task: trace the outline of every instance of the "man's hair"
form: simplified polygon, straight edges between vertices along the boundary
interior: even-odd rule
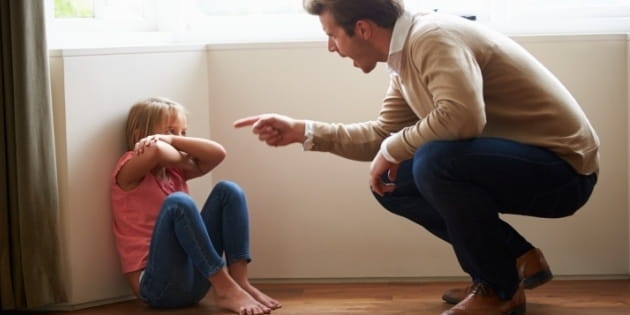
[[[348,36],[353,36],[355,25],[358,20],[364,19],[371,20],[379,26],[384,28],[393,29],[396,20],[402,15],[404,8],[400,0],[303,0],[303,7],[309,14],[316,15],[320,15],[326,11],[330,12],[337,24],[343,28]]]
[[[166,121],[171,117],[179,113],[187,115],[187,111],[181,104],[164,97],[150,97],[134,104],[129,111],[126,126],[126,137],[128,149],[133,150],[135,145],[139,140],[152,134],[155,128]]]

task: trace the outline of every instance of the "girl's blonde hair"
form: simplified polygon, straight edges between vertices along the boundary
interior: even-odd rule
[[[156,126],[163,123],[175,115],[181,113],[187,116],[187,111],[181,104],[164,97],[151,97],[134,104],[129,111],[126,126],[126,136],[128,149],[133,150],[135,145],[139,140],[152,134]]]

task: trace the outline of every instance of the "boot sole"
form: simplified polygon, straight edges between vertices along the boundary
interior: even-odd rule
[[[446,303],[454,305],[459,303],[461,300],[449,298],[451,297],[444,295],[443,294],[442,298]]]
[[[526,278],[522,282],[524,289],[533,289],[538,287],[552,280],[554,275],[548,271],[542,271]],[[462,301],[460,299],[453,298],[447,295],[443,295],[442,300],[448,304],[455,305]],[[522,315],[518,313],[514,313],[514,315]]]

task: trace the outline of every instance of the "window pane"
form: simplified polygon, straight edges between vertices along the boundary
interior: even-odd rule
[[[142,0],[101,0],[103,2],[101,10],[97,10],[97,18],[120,20],[142,20],[146,18],[147,12],[147,2]]]
[[[457,14],[478,14],[481,12],[485,11],[488,5],[488,0],[407,0],[405,3],[405,7],[410,11],[414,11],[420,9],[427,10],[436,10],[441,12]]]
[[[94,18],[94,0],[54,0],[54,14],[55,18]]]
[[[566,17],[628,17],[628,9],[630,9],[630,0],[583,0],[579,1],[573,0],[531,0],[529,1],[517,1],[507,2],[507,6],[510,13],[515,16],[538,16],[555,17],[559,18]]]
[[[211,16],[240,15],[264,15],[287,14],[302,14],[303,12],[302,1],[296,0],[267,0],[263,1],[259,0],[196,0],[195,6],[206,15]]]
[[[59,19],[72,18],[84,18],[118,20],[143,20],[148,14],[148,8],[154,0],[65,0],[54,0],[55,18]]]
[[[516,8],[525,8],[529,10],[533,10],[544,11],[548,9],[558,9],[581,8],[587,9],[590,8],[598,8],[607,7],[611,8],[630,4],[630,0],[582,0],[578,1],[574,0],[528,0],[530,1],[517,2],[519,1],[509,2],[510,5]]]

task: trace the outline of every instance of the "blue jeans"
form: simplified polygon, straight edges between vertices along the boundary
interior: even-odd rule
[[[191,196],[181,192],[173,193],[165,199],[155,224],[151,241],[148,260],[140,285],[140,295],[142,300],[150,306],[167,308],[180,307],[195,304],[206,295],[210,287],[209,277],[223,268],[226,264],[221,257],[224,253],[228,264],[235,261],[244,260],[250,262],[248,210],[244,193],[238,184],[222,181],[217,184],[211,192],[200,213]]]
[[[474,282],[482,282],[492,287],[502,299],[509,299],[517,289],[519,279],[515,265],[515,259],[534,247],[498,215],[502,213],[525,215],[546,218],[558,218],[572,215],[589,199],[597,179],[597,175],[580,175],[567,163],[548,150],[507,140],[494,138],[476,138],[471,140],[430,142],[418,149],[413,158],[402,163],[395,181],[396,190],[382,197],[375,195],[380,204],[390,211],[422,226],[437,237],[451,244],[463,270],[471,276]],[[382,176],[387,181],[387,175]]]

